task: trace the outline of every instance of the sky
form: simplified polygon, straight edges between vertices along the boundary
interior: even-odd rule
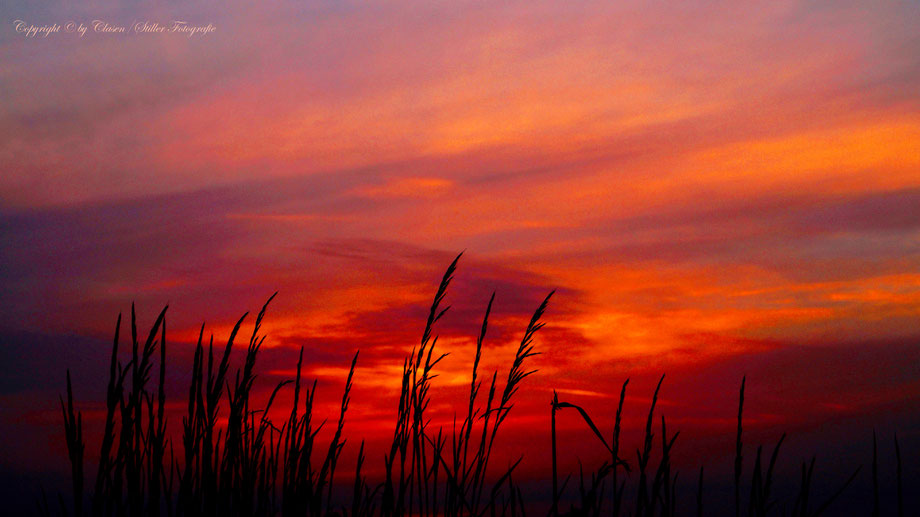
[[[220,342],[240,315],[280,292],[268,310],[261,390],[291,374],[300,347],[333,408],[352,354],[361,349],[349,433],[372,440],[391,431],[402,359],[418,341],[441,273],[463,251],[447,301],[452,307],[437,329],[446,358],[436,383],[436,422],[447,423],[468,379],[476,335],[490,295],[496,293],[484,365],[505,371],[532,311],[555,288],[526,388],[508,423],[523,439],[509,445],[509,457],[531,450],[528,473],[545,468],[550,394],[584,405],[608,428],[621,382],[630,376],[636,425],[660,374],[667,372],[661,402],[669,421],[705,446],[686,448],[687,463],[728,458],[738,384],[748,375],[747,413],[754,438],[774,442],[784,430],[802,435],[801,451],[823,448],[825,458],[864,443],[874,427],[889,438],[896,430],[910,451],[920,449],[920,35],[920,4],[910,0],[779,2],[236,2],[171,4],[5,2],[0,8],[0,339],[0,426],[18,441],[0,444],[0,471],[42,473],[64,467],[56,403],[66,368],[72,368],[90,427],[102,399],[104,363],[116,316],[136,304],[142,328],[165,306],[177,384],[186,381],[192,345],[202,321]],[[207,34],[132,33],[138,22],[169,24],[175,19],[216,29]],[[18,20],[30,25],[86,23],[87,34],[59,32],[31,37],[17,30]],[[561,424],[576,453],[590,457],[575,419]],[[93,19],[128,28],[126,33],[93,32]]]

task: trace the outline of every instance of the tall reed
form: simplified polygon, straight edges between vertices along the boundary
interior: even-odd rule
[[[496,470],[492,458],[498,435],[512,410],[518,390],[536,370],[529,365],[537,354],[534,341],[553,292],[548,294],[531,316],[505,375],[479,372],[495,294],[488,300],[476,340],[468,394],[450,429],[432,428],[429,413],[431,387],[446,353],[438,352],[436,326],[450,307],[443,305],[461,254],[448,266],[436,290],[420,341],[404,359],[392,437],[383,458],[383,481],[371,483],[364,473],[367,458],[363,439],[358,448],[350,501],[338,500],[336,486],[346,486],[337,475],[346,440],[346,424],[359,354],[356,350],[348,370],[334,428],[327,444],[318,443],[324,424],[314,412],[318,382],[303,379],[304,349],[300,349],[294,378],[276,383],[262,406],[254,398],[257,359],[265,338],[260,329],[273,293],[257,314],[240,366],[231,374],[231,355],[247,313],[235,323],[223,348],[215,351],[213,334],[206,339],[204,324],[198,334],[178,441],[169,434],[166,410],[166,307],[160,312],[145,339],[139,340],[135,307],[131,308],[129,353],[124,364],[119,355],[122,316],[118,315],[110,357],[104,421],[95,473],[87,479],[82,413],[76,407],[70,370],[66,379],[66,397],[60,397],[65,442],[71,471],[71,498],[58,497],[60,514],[112,516],[166,515],[171,516],[293,516],[470,517],[524,516],[530,507],[514,477],[523,456]],[[629,378],[622,383],[609,440],[583,407],[560,399],[554,390],[551,405],[552,498],[549,513],[598,517],[603,513],[618,517],[632,498],[635,517],[676,516],[681,508],[693,507],[698,516],[704,515],[704,468],[698,470],[694,505],[678,501],[678,475],[672,459],[679,432],[669,433],[665,415],[659,415],[660,449],[655,451],[655,413],[664,380],[663,374],[654,390],[645,423],[644,436],[632,464],[621,457],[622,418]],[[792,516],[810,517],[823,514],[859,474],[859,468],[828,499],[815,506],[812,491],[815,459],[802,463],[798,491],[781,503],[774,490],[775,470],[785,434],[781,435],[765,464],[763,446],[758,446],[751,469],[747,506],[750,517],[784,514],[790,501]],[[603,449],[602,463],[594,469],[579,462],[577,501],[564,513],[561,506],[571,474],[559,483],[557,419],[574,412]],[[733,467],[733,508],[738,517],[744,505],[743,418],[746,378],[742,378],[739,393]],[[272,421],[269,411],[284,388],[290,389],[293,402],[283,421]],[[900,442],[895,435],[897,512],[904,515]],[[873,515],[880,515],[877,440],[873,433]],[[38,504],[39,513],[50,516],[53,507],[44,496]],[[482,395],[483,381],[488,380],[488,390]]]

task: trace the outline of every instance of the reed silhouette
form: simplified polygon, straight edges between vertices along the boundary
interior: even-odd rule
[[[166,515],[243,516],[433,516],[468,517],[523,516],[530,507],[513,476],[524,457],[497,471],[490,463],[497,435],[514,407],[515,395],[534,372],[527,360],[536,355],[534,339],[553,293],[549,293],[532,315],[502,384],[497,370],[485,376],[489,388],[483,397],[480,365],[495,293],[487,304],[476,344],[466,409],[452,429],[431,429],[427,413],[436,366],[447,354],[438,353],[435,326],[449,308],[442,305],[462,253],[447,267],[434,296],[420,342],[404,360],[392,439],[384,458],[384,480],[374,484],[364,475],[365,441],[360,441],[349,500],[333,497],[340,457],[345,446],[344,430],[359,353],[351,361],[335,427],[328,444],[317,441],[325,422],[317,423],[313,411],[318,382],[305,383],[302,377],[303,351],[301,347],[294,378],[277,384],[262,408],[251,405],[257,358],[265,337],[259,331],[273,294],[257,314],[241,368],[230,374],[230,356],[247,313],[235,324],[222,351],[215,349],[213,335],[205,342],[203,324],[196,345],[178,448],[166,431],[166,307],[161,311],[145,340],[139,341],[134,305],[131,310],[130,360],[124,365],[118,359],[122,315],[118,315],[109,368],[104,426],[95,475],[87,489],[82,414],[75,409],[70,371],[66,380],[66,399],[61,397],[64,436],[71,468],[72,496],[51,504],[45,495],[38,502],[39,514],[110,516]],[[662,374],[651,399],[643,439],[632,460],[622,458],[621,420],[629,379],[622,384],[609,441],[581,405],[560,400],[554,390],[551,408],[552,499],[549,514],[553,517],[564,515],[645,517],[707,514],[702,465],[696,479],[695,500],[680,502],[677,497],[678,472],[673,469],[671,453],[680,433],[669,434],[665,417],[660,416],[660,450],[655,451],[656,405],[665,378]],[[860,473],[859,467],[834,494],[815,505],[812,492],[815,458],[802,464],[798,491],[781,504],[773,489],[783,433],[765,465],[758,445],[751,473],[746,512],[751,517],[773,515],[822,516]],[[580,470],[576,502],[563,511],[561,502],[571,474],[559,484],[556,423],[561,410],[573,410],[606,451],[608,459],[594,471]],[[744,475],[743,418],[745,382],[742,378],[739,394],[733,475],[733,508],[736,517],[746,511],[741,489]],[[267,416],[279,392],[289,386],[294,396],[288,417],[279,425]],[[873,435],[873,515],[879,515],[878,449]],[[897,460],[897,515],[904,515],[900,447],[895,436]],[[632,480],[633,495],[626,497],[627,480]]]

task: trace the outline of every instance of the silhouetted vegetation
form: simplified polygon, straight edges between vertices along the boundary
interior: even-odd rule
[[[277,384],[263,407],[251,407],[257,357],[265,338],[259,331],[272,295],[258,313],[241,368],[230,374],[230,357],[246,314],[235,324],[223,349],[215,350],[213,336],[206,340],[202,325],[195,349],[180,442],[176,445],[166,431],[166,308],[160,313],[144,341],[139,341],[134,306],[131,310],[130,360],[124,365],[119,360],[121,318],[119,314],[110,359],[105,418],[96,472],[87,493],[82,414],[75,409],[69,370],[66,399],[61,398],[65,440],[71,466],[72,498],[59,497],[55,506],[44,497],[38,503],[40,513],[101,516],[146,515],[196,515],[421,516],[523,516],[529,507],[513,476],[523,457],[497,471],[490,463],[497,435],[513,408],[515,395],[528,377],[536,372],[527,365],[536,354],[534,340],[553,292],[548,295],[534,312],[505,376],[492,371],[484,396],[480,364],[495,293],[488,302],[476,344],[467,402],[459,427],[431,429],[427,414],[435,368],[446,355],[438,352],[434,327],[449,308],[442,306],[460,256],[449,265],[436,291],[420,341],[404,360],[392,441],[384,456],[385,479],[375,484],[364,475],[365,442],[358,449],[350,501],[334,495],[341,454],[346,444],[344,431],[358,352],[351,362],[335,426],[328,444],[317,441],[325,422],[317,422],[313,411],[318,382],[303,382],[303,352],[301,348],[294,378]],[[654,418],[663,375],[653,393],[641,445],[633,458],[624,459],[621,437],[621,420],[629,379],[622,384],[612,431],[606,436],[582,407],[554,396],[551,402],[552,462],[552,499],[549,515],[622,516],[648,517],[706,513],[703,466],[698,470],[693,500],[677,501],[678,472],[672,466],[672,453],[680,433],[669,434],[665,417]],[[815,458],[802,464],[798,492],[781,500],[774,493],[775,470],[785,433],[777,441],[766,465],[758,445],[751,473],[746,513],[752,517],[772,515],[821,516],[860,473],[860,468],[828,499],[813,501],[812,486]],[[587,473],[581,467],[576,502],[564,511],[560,506],[571,476],[559,482],[556,421],[561,410],[573,410],[603,446],[607,456],[601,467]],[[741,490],[744,476],[743,418],[745,379],[739,390],[733,478],[734,515],[738,517],[745,511]],[[285,388],[293,390],[293,404],[284,422],[274,422],[267,416],[278,394]],[[873,435],[873,515],[879,515],[878,459]],[[903,515],[900,445],[895,437],[897,460],[897,513]],[[626,497],[627,480],[631,480],[634,493]],[[655,432],[661,433],[657,452]]]

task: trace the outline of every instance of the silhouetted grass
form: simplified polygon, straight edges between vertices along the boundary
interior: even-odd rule
[[[316,440],[326,421],[317,423],[313,411],[318,383],[302,380],[303,348],[299,354],[295,377],[275,385],[264,407],[252,407],[257,357],[265,338],[260,328],[272,295],[257,315],[241,367],[231,376],[230,357],[246,314],[234,326],[222,351],[215,352],[213,335],[205,342],[203,325],[197,340],[178,449],[166,431],[166,307],[159,315],[142,344],[139,340],[134,305],[131,311],[131,358],[125,365],[118,360],[121,314],[117,321],[109,368],[104,425],[92,491],[86,492],[82,414],[75,409],[71,375],[67,371],[67,395],[60,400],[72,482],[72,502],[58,497],[59,512],[77,516],[196,515],[371,516],[393,517],[412,516],[488,517],[525,515],[528,506],[513,476],[523,457],[497,472],[489,467],[498,432],[514,407],[514,398],[526,379],[537,371],[527,366],[528,359],[536,355],[534,340],[553,292],[538,306],[526,328],[501,386],[498,371],[492,372],[486,396],[480,397],[483,382],[479,369],[495,294],[488,300],[476,344],[467,403],[457,428],[457,414],[451,429],[431,429],[427,413],[436,366],[447,354],[438,353],[435,326],[450,307],[442,307],[460,255],[444,273],[431,305],[420,343],[404,359],[392,440],[384,457],[384,480],[372,485],[362,472],[366,459],[364,440],[359,444],[350,501],[336,501],[333,489],[342,452],[346,445],[345,426],[359,353],[355,353],[346,379],[335,428],[327,445]],[[669,434],[665,415],[660,415],[660,450],[655,451],[655,410],[664,380],[663,374],[653,393],[642,440],[633,464],[621,457],[621,420],[629,379],[622,384],[609,441],[581,405],[560,400],[554,390],[551,405],[552,502],[548,513],[554,517],[563,513],[559,507],[571,476],[559,483],[556,425],[559,411],[572,408],[604,448],[607,459],[595,470],[579,469],[578,501],[565,514],[597,517],[601,515],[646,517],[685,514],[706,515],[703,466],[698,471],[694,501],[684,504],[677,499],[679,474],[672,466],[672,452],[680,432]],[[775,467],[786,435],[780,436],[765,468],[762,459],[763,446],[756,447],[747,504],[749,517],[788,514],[773,492]],[[822,515],[859,474],[858,468],[831,497],[814,506],[812,490],[815,458],[802,464],[799,488],[791,499],[790,515],[804,517]],[[743,505],[743,410],[746,378],[742,378],[739,394],[733,476],[733,504],[735,516],[740,517]],[[290,385],[294,400],[286,419],[278,425],[267,417],[278,393]],[[898,516],[903,515],[901,448],[895,436]],[[877,444],[873,434],[873,515],[879,515]],[[37,503],[41,515],[53,513],[45,496]],[[635,471],[634,496],[626,497],[627,482]],[[635,508],[624,512],[624,501],[633,499]],[[150,380],[156,362],[156,378]]]

